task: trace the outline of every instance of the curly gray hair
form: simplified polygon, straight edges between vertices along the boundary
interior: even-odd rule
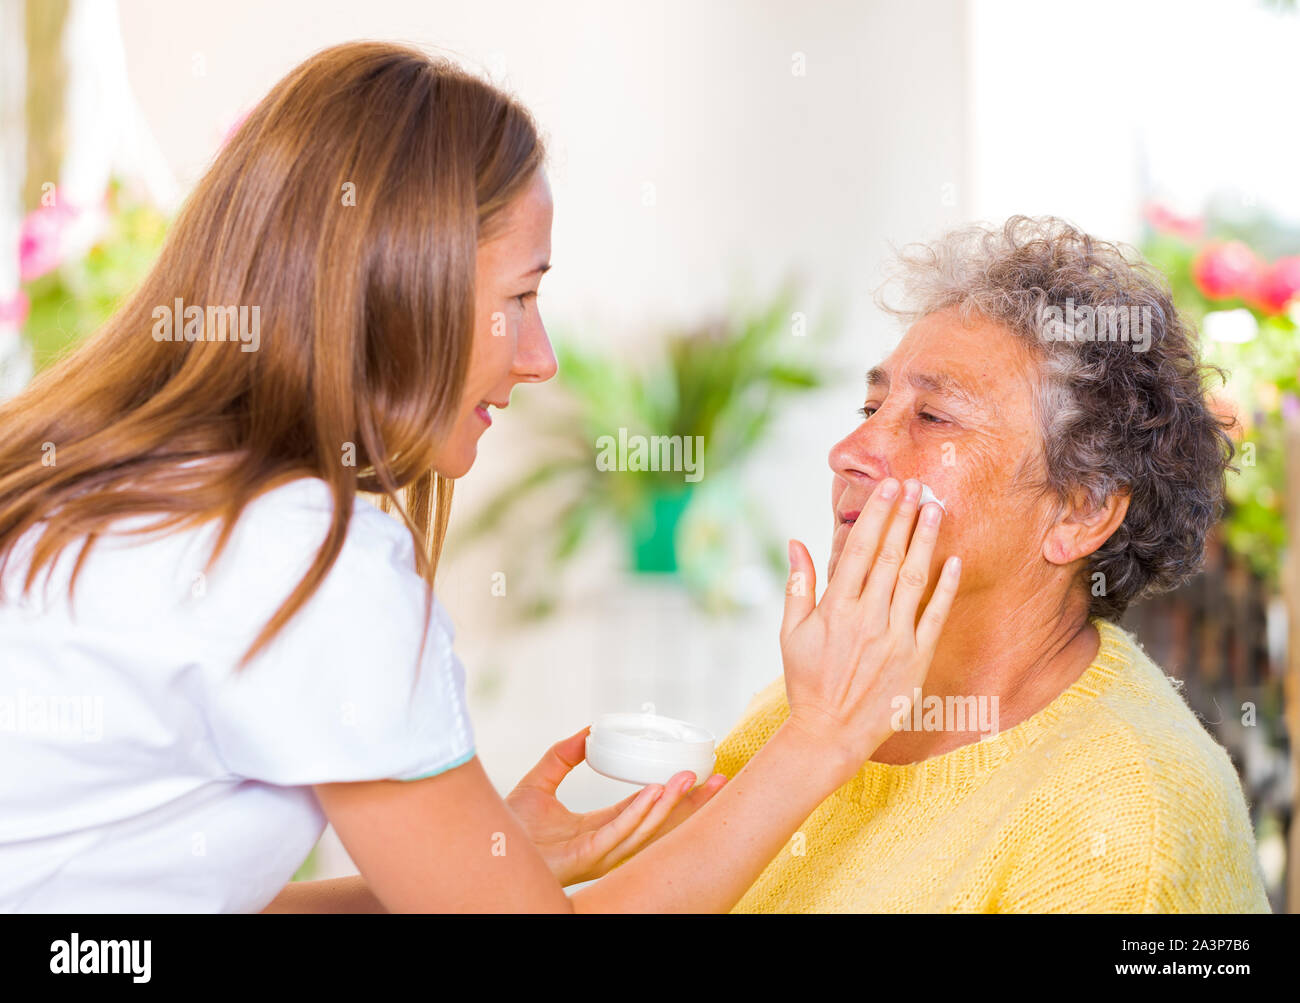
[[[1207,377],[1223,370],[1201,363],[1196,332],[1175,310],[1167,280],[1130,248],[1098,240],[1057,218],[1014,216],[999,228],[976,225],[954,231],[934,243],[903,247],[894,279],[903,288],[903,305],[893,307],[882,298],[892,282],[877,297],[882,308],[909,321],[956,306],[964,319],[985,318],[1003,325],[1027,345],[1040,365],[1033,404],[1044,447],[1046,481],[1038,489],[1052,491],[1061,503],[1081,492],[1094,507],[1116,492],[1129,492],[1129,507],[1120,528],[1091,556],[1085,575],[1102,574],[1101,589],[1091,588],[1089,615],[1117,620],[1134,600],[1177,587],[1201,569],[1206,535],[1222,514],[1226,472],[1232,468],[1231,418],[1216,416],[1207,403]],[[1129,318],[1145,325],[1143,338],[1128,326]]]

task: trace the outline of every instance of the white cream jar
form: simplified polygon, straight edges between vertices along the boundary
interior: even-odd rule
[[[687,769],[695,773],[697,785],[711,777],[715,760],[713,736],[705,730],[689,723],[648,713],[602,714],[593,724],[586,740],[586,760],[593,770],[612,779],[640,785],[665,784],[676,774]]]

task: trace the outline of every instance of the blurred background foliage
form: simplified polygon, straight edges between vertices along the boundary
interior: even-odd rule
[[[551,613],[559,593],[553,580],[602,527],[614,529],[626,545],[629,566],[637,573],[673,575],[706,610],[722,611],[746,604],[747,593],[761,588],[761,569],[784,578],[785,548],[768,527],[761,499],[739,489],[744,463],[760,447],[785,403],[824,384],[828,374],[802,346],[826,333],[828,322],[809,332],[807,317],[795,310],[796,290],[789,283],[757,307],[738,307],[713,320],[657,338],[651,356],[638,364],[566,338],[556,338],[556,392],[535,424],[537,462],[495,494],[478,513],[466,536],[471,541],[502,532],[510,539],[514,581],[523,581],[526,598],[516,606],[526,620]],[[699,470],[637,469],[628,452],[609,447],[638,436],[676,438]],[[683,447],[694,437],[701,446],[697,457]],[[624,465],[616,474],[607,468],[612,456]],[[546,531],[532,532],[539,519]],[[527,509],[533,521],[517,518]]]
[[[1235,414],[1239,425],[1234,431],[1237,473],[1229,474],[1223,530],[1227,544],[1278,590],[1282,555],[1287,540],[1283,490],[1285,479],[1284,419],[1300,397],[1300,343],[1296,338],[1300,291],[1300,231],[1230,199],[1212,200],[1201,218],[1180,218],[1156,205],[1147,211],[1148,235],[1141,250],[1168,277],[1177,307],[1201,330],[1205,361],[1224,367],[1227,385],[1209,387],[1223,413]]]
[[[111,184],[102,207],[95,211],[96,226],[88,248],[69,251],[66,243],[88,213],[56,203],[33,210],[25,219],[21,238],[20,257],[28,312],[23,328],[37,371],[47,366],[70,346],[99,327],[148,272],[163,244],[169,220],[165,214],[148,203],[129,198],[118,183]]]

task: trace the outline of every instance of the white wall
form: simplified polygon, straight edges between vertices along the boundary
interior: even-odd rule
[[[1086,5],[1025,0],[976,0],[971,4],[972,186],[968,208],[974,218],[998,220],[1014,212],[1058,214],[1107,239],[1137,240],[1143,202],[1151,197],[1186,215],[1200,214],[1210,194],[1224,193],[1248,210],[1259,207],[1300,223],[1300,187],[1295,184],[1295,165],[1300,158],[1300,130],[1295,129],[1295,66],[1300,44],[1300,15],[1254,0],[1091,0]]]

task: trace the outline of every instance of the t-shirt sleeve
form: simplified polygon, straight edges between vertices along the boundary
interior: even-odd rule
[[[208,712],[211,736],[220,760],[234,775],[273,784],[291,786],[383,779],[414,780],[436,775],[469,761],[475,754],[474,737],[466,705],[464,668],[453,649],[454,631],[449,616],[436,597],[426,631],[425,583],[414,570],[413,546],[404,527],[376,511],[364,518],[354,518],[344,550],[316,593],[269,646],[243,669],[228,666],[212,681]],[[250,640],[288,594],[315,553],[309,546],[291,574],[263,575],[255,591],[261,621],[249,623]]]

